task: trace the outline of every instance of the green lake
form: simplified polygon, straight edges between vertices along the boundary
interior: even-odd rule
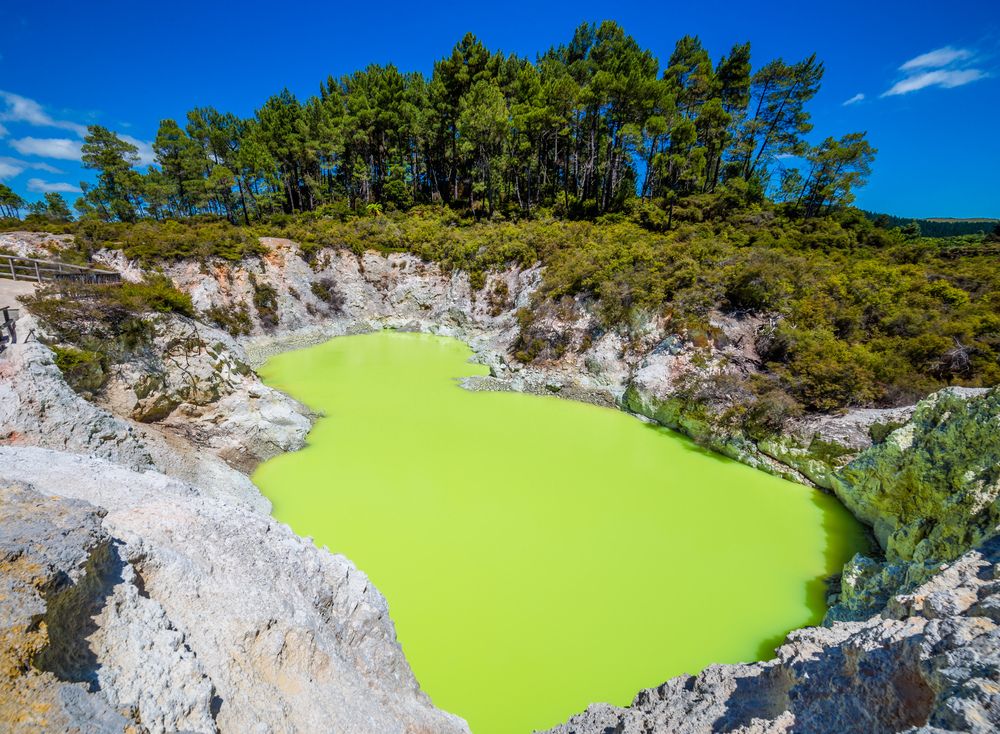
[[[275,517],[356,563],[387,598],[401,644],[420,684],[438,706],[466,718],[475,734],[525,733],[555,725],[594,701],[628,704],[638,690],[715,663],[766,659],[788,630],[820,621],[824,610],[824,580],[865,544],[862,528],[833,498],[705,451],[679,435],[617,411],[556,398],[462,390],[455,377],[488,373],[485,367],[467,362],[472,352],[460,341],[426,335],[383,332],[335,339],[324,344],[274,357],[260,371],[263,380],[327,416],[316,423],[303,450],[273,459],[260,466],[253,479],[273,504]]]

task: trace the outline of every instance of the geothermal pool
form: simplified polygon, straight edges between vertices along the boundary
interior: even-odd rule
[[[420,684],[439,707],[464,717],[477,734],[525,733],[555,725],[595,701],[627,705],[637,691],[681,673],[696,673],[710,663],[763,660],[789,629],[820,621],[824,607],[824,580],[865,544],[861,527],[833,498],[705,451],[679,435],[617,411],[556,398],[462,390],[455,378],[488,372],[485,367],[467,362],[472,352],[460,341],[427,335],[385,332],[341,338],[273,358],[259,371],[264,381],[323,413],[303,450],[271,459],[258,469],[253,479],[273,504],[275,517],[356,563],[387,598],[400,642]]]

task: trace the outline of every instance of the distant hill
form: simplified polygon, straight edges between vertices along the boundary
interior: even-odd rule
[[[1000,219],[990,218],[908,218],[868,211],[864,211],[865,216],[874,221],[880,220],[887,221],[887,227],[903,227],[914,222],[919,224],[923,235],[929,237],[949,237],[990,232],[1000,223]]]
[[[927,218],[921,221],[947,223],[995,223],[1000,222],[1000,219],[984,218]]]

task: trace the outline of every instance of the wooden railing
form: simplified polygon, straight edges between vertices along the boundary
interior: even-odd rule
[[[11,279],[17,281],[34,281],[38,282],[66,280],[93,283],[121,283],[121,275],[114,271],[102,270],[53,261],[4,254],[0,254],[0,278]]]

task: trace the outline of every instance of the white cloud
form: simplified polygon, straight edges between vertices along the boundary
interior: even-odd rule
[[[28,168],[34,169],[56,174],[62,174],[64,170],[43,162],[30,162],[26,164]]]
[[[978,69],[957,69],[953,70],[934,70],[910,76],[896,83],[888,90],[882,94],[883,97],[905,94],[930,87],[954,88],[968,84],[986,77],[985,73]]]
[[[0,97],[6,104],[6,109],[0,113],[0,120],[11,122],[23,122],[36,126],[52,127],[69,130],[82,137],[86,134],[87,130],[86,126],[74,122],[55,119],[45,112],[42,106],[34,100],[15,94],[0,90]]]
[[[25,168],[14,163],[10,163],[0,160],[0,180],[3,180],[15,177],[21,173]]]
[[[862,101],[865,99],[865,95],[863,93],[859,93],[842,103],[844,107],[845,106],[853,105]]]
[[[66,182],[47,182],[41,179],[33,178],[27,182],[27,187],[29,191],[41,193],[49,193],[53,192],[66,193],[80,193],[81,189],[73,184]]]
[[[957,49],[949,45],[920,55],[906,62],[898,68],[902,71],[910,71],[928,68],[932,69],[945,67],[957,61],[967,60],[973,56],[972,52],[966,49]]]
[[[139,160],[137,165],[151,165],[155,160],[155,154],[150,142],[140,140],[132,136],[122,134],[117,136],[126,142],[135,146],[138,150]]]
[[[12,178],[17,176],[25,170],[32,169],[58,174],[64,173],[62,170],[43,162],[36,162],[26,161],[16,158],[4,156],[0,156],[0,180]]]
[[[36,138],[31,136],[11,140],[9,145],[23,155],[32,155],[49,158],[80,161],[82,156],[82,142],[63,138]],[[151,143],[126,135],[119,135],[121,139],[137,147],[139,159],[135,165],[149,165],[154,162],[155,156]]]
[[[22,155],[32,155],[63,160],[81,160],[81,142],[63,138],[36,138],[28,136],[23,138],[10,140],[10,145]]]
[[[20,122],[35,126],[53,127],[72,131],[82,138],[87,134],[87,126],[69,121],[55,119],[45,111],[41,104],[34,100],[12,93],[0,90],[0,101],[6,105],[5,109],[0,109],[0,120],[10,122]],[[81,160],[80,143],[62,138],[36,138],[31,136],[9,141],[11,145],[22,154],[70,160]],[[137,165],[145,166],[154,163],[155,156],[150,142],[141,140],[129,135],[119,135],[119,137],[137,147],[139,159]],[[0,123],[0,137],[4,137],[9,131]],[[130,123],[120,123],[125,127],[130,127]]]
[[[18,175],[25,170],[30,169],[40,170],[51,173],[62,174],[62,170],[43,162],[33,162],[6,156],[0,156],[0,179],[7,178],[11,178]]]
[[[972,66],[975,53],[969,49],[946,46],[925,53],[908,60],[898,68],[904,73],[903,79],[896,81],[881,97],[903,95],[927,88],[936,87],[948,89],[962,86],[987,77],[988,73]]]

